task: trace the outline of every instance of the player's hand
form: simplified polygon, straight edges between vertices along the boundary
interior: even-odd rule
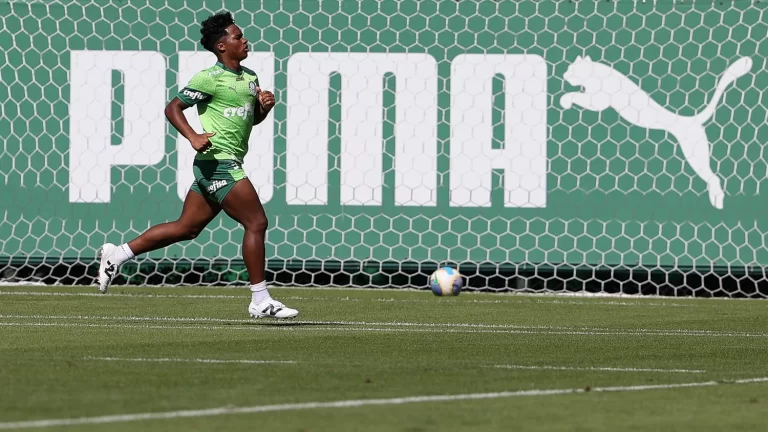
[[[216,135],[216,132],[211,133],[196,134],[189,139],[189,140],[193,148],[198,152],[203,153],[212,147],[212,144],[209,139],[210,138]]]
[[[259,101],[263,108],[267,111],[271,110],[274,106],[276,102],[275,97],[273,93],[269,91],[263,91],[257,87],[258,97],[259,95]]]

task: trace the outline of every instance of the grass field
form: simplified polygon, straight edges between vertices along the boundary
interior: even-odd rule
[[[0,429],[95,431],[242,430],[320,431],[513,431],[767,430],[768,420],[768,317],[765,300],[701,300],[553,297],[463,293],[455,298],[436,298],[430,292],[272,288],[273,296],[300,310],[299,319],[283,323],[250,320],[246,313],[249,291],[241,288],[113,288],[108,295],[95,294],[95,288],[0,287]]]

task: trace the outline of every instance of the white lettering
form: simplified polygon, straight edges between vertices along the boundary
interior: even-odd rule
[[[183,89],[183,94],[193,99],[197,100],[201,100],[205,98],[205,95],[199,92],[195,91],[194,92],[190,90],[186,89],[184,91]]]
[[[327,204],[328,196],[327,122],[330,74],[337,72],[342,76],[341,175],[341,203],[348,205],[382,205],[383,118],[382,113],[384,76],[392,72],[396,81],[395,168],[395,205],[435,205],[437,184],[437,69],[435,60],[427,54],[345,53],[299,53],[288,60],[287,161],[286,203],[290,205]],[[451,133],[450,202],[453,206],[486,207],[491,205],[492,170],[504,169],[505,207],[542,207],[546,205],[546,146],[547,66],[542,57],[534,55],[466,55],[459,55],[451,65]],[[165,57],[160,53],[127,51],[71,51],[70,150],[70,202],[109,202],[111,198],[110,170],[112,166],[127,165],[142,166],[160,163],[164,156]],[[244,166],[265,203],[274,195],[274,121],[270,118],[253,130]],[[125,138],[119,145],[111,145],[111,73],[115,69],[123,72],[126,98],[124,105]],[[499,74],[505,79],[505,119],[503,149],[492,149],[492,80]],[[196,154],[186,139],[178,137],[177,195],[183,200],[194,179],[190,166]],[[211,65],[209,52],[180,52],[180,85],[186,84],[196,72]],[[272,88],[274,75],[274,54],[253,52],[244,64],[257,71],[263,88]],[[247,119],[255,113],[253,104],[226,108],[224,116]],[[184,111],[192,127],[202,132],[196,108]],[[204,93],[185,89],[190,98],[205,99]]]
[[[73,50],[70,54],[71,73],[69,113],[70,152],[69,157],[69,202],[111,202],[111,170],[112,166],[129,165],[138,166],[158,164],[165,155],[164,142],[165,121],[163,113],[164,106],[166,62],[165,57],[158,52],[138,51],[107,51]],[[111,75],[113,70],[122,71],[124,79],[125,99],[123,106],[124,135],[123,142],[118,145],[111,145],[112,123],[110,113],[112,98],[112,86]]]
[[[244,161],[244,167],[249,178],[258,192],[260,198],[263,203],[269,202],[273,196],[274,160],[274,112],[269,117],[253,129],[249,141],[249,149]],[[194,180],[191,168],[196,153],[187,140],[179,134],[177,140],[177,196],[183,200]],[[198,72],[211,66],[213,56],[208,52],[179,52],[179,86],[183,87]],[[251,52],[243,64],[257,73],[262,89],[273,89],[274,66],[275,60],[273,53],[268,52]],[[196,108],[191,108],[184,111],[186,117],[192,127],[197,131],[202,132],[202,128]],[[227,108],[224,112],[224,116],[233,116],[238,108]],[[253,114],[253,105],[242,109],[247,116],[248,109]]]
[[[341,203],[351,205],[382,205],[383,120],[382,115],[383,76],[392,72],[396,78],[396,107],[395,202],[402,205],[434,205],[436,201],[437,169],[437,67],[435,59],[427,54],[356,53],[300,53],[289,58],[288,67],[287,174],[286,199],[288,204],[326,204],[328,195],[328,93],[331,73],[337,72],[342,76],[341,175]]]
[[[217,180],[213,182],[212,182],[210,186],[207,187],[207,192],[212,193],[216,191],[221,188],[225,187],[227,185],[227,181],[225,180]]]
[[[242,117],[244,121],[249,117],[253,116],[254,112],[253,104],[246,104],[242,107],[231,107],[223,109],[223,115],[225,118],[234,117]]]
[[[536,55],[512,55],[464,54],[454,58],[451,69],[451,165],[450,169],[451,205],[456,206],[482,207],[491,206],[492,169],[504,169],[505,207],[544,207],[546,203],[547,147],[547,67],[544,59]],[[505,110],[504,149],[492,149],[492,80],[497,73],[505,77]]]

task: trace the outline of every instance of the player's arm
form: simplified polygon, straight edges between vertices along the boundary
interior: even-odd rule
[[[206,152],[212,145],[208,138],[215,136],[215,132],[209,133],[197,134],[188,122],[182,111],[190,107],[176,96],[165,108],[165,115],[168,120],[180,134],[190,141],[193,148],[199,152]]]
[[[259,124],[266,119],[275,104],[275,98],[273,93],[268,91],[263,91],[259,89],[258,92],[258,111],[254,115],[254,119],[253,124],[254,126]]]
[[[167,119],[182,136],[189,140],[193,148],[199,152],[206,152],[212,145],[209,138],[214,136],[216,132],[198,134],[189,124],[182,111],[199,103],[207,103],[211,101],[216,87],[209,74],[205,71],[201,71],[192,78],[187,86],[180,90],[177,96],[166,106],[165,113]]]
[[[183,102],[176,96],[166,107],[164,112],[166,117],[168,120],[180,134],[189,140],[193,136],[197,133],[194,130],[189,124],[183,112],[186,109],[190,107]]]

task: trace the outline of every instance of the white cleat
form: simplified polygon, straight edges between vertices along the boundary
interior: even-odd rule
[[[252,318],[263,318],[286,319],[294,318],[299,314],[298,310],[288,308],[280,302],[270,298],[257,304],[251,302],[248,308],[249,313]]]
[[[106,294],[111,283],[115,276],[117,275],[119,267],[114,262],[114,254],[117,247],[115,244],[107,243],[100,248],[100,264],[98,277],[99,281],[99,289],[101,293]]]

